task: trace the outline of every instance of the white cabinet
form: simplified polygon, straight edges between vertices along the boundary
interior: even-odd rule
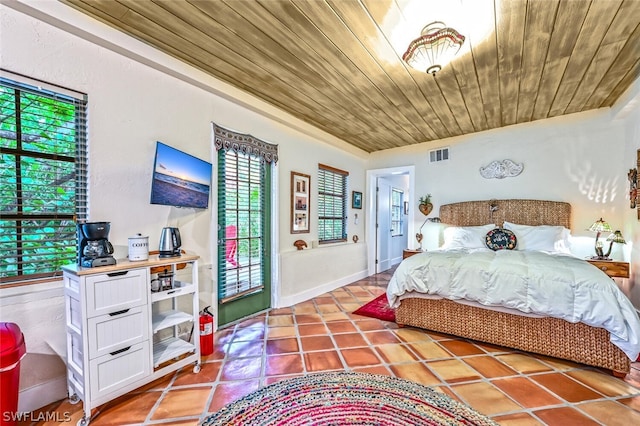
[[[88,424],[94,408],[177,369],[193,363],[196,374],[200,369],[200,355],[198,325],[198,256],[184,255],[180,257],[163,259],[153,256],[146,261],[132,262],[120,259],[117,264],[102,267],[84,268],[73,265],[63,267],[65,289],[67,336],[67,370],[69,394],[72,400],[83,400],[84,416],[79,422],[80,426]],[[151,281],[158,271],[172,271],[176,277],[173,288],[151,293]],[[182,281],[182,276],[188,276],[189,282]]]

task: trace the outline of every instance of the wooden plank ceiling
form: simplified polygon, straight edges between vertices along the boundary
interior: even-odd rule
[[[455,4],[453,0],[210,0],[61,0],[67,4],[263,100],[367,152],[371,152],[604,107],[611,106],[640,74],[640,0],[465,0],[458,10],[440,10],[436,6]],[[423,25],[440,19],[466,36],[465,44],[453,61],[434,76],[412,69],[400,59],[409,42],[418,36]]]

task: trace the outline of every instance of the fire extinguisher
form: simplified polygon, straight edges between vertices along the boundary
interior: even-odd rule
[[[200,313],[199,319],[200,327],[200,347],[201,355],[209,355],[213,353],[214,340],[213,337],[213,322],[214,318],[212,313],[209,310],[210,306],[206,306]]]

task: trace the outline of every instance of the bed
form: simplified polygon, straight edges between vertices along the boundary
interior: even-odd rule
[[[411,286],[415,280],[412,275],[423,273],[414,271],[429,269],[420,262],[436,262],[428,256],[437,256],[438,250],[412,256],[401,263],[390,281],[387,294],[390,302],[396,309],[396,322],[402,326],[412,326],[548,356],[565,359],[610,370],[617,376],[622,376],[630,372],[630,364],[639,347],[640,323],[637,312],[611,279],[586,261],[572,257],[570,266],[588,273],[593,269],[602,275],[611,285],[607,290],[615,300],[619,292],[622,298],[614,302],[624,306],[624,315],[629,317],[624,326],[629,327],[628,336],[616,337],[618,341],[625,340],[624,352],[618,343],[612,343],[614,333],[600,327],[535,313],[523,313],[515,309],[503,309],[495,305],[487,306],[477,302],[466,302],[458,297],[437,296]],[[439,216],[442,223],[457,227],[475,227],[488,224],[501,225],[511,223],[544,228],[554,226],[570,229],[571,207],[568,203],[551,201],[510,199],[462,202],[441,206]],[[486,248],[477,250],[484,256],[491,256],[485,252],[494,253]],[[465,263],[472,264],[472,254],[466,254]],[[513,250],[513,255],[521,257],[525,255],[522,251]],[[495,255],[506,254],[507,250],[497,250]],[[529,256],[552,256],[547,254],[536,254],[532,252]]]

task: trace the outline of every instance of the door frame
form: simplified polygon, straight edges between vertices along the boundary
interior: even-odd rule
[[[376,271],[377,239],[376,225],[377,209],[377,201],[376,190],[378,177],[386,177],[399,174],[409,174],[409,192],[408,196],[409,200],[412,204],[417,205],[415,202],[415,165],[402,166],[380,169],[366,170],[366,189],[367,193],[366,202],[366,212],[367,222],[365,230],[365,236],[367,243],[367,270],[369,276],[375,275]],[[414,235],[414,230],[415,208],[410,208],[408,213],[408,236]],[[409,248],[414,248],[415,242],[412,238],[409,238]]]

